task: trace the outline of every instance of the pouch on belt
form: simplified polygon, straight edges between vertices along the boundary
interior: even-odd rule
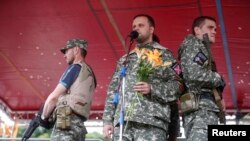
[[[71,123],[71,118],[70,120],[71,116],[70,116],[72,112],[72,111],[70,107],[71,106],[66,105],[65,106],[61,106],[57,108],[56,115],[57,118],[56,123],[56,127],[60,129],[70,129]]]
[[[183,94],[180,98],[180,106],[181,110],[183,113],[187,113],[195,111],[199,108],[199,96],[201,95],[197,95],[191,92],[190,92]]]

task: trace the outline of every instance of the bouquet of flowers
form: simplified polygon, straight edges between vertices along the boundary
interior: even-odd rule
[[[157,50],[159,49],[154,49],[152,50],[144,48],[140,50],[137,47],[135,50],[139,59],[139,68],[137,72],[137,77],[138,81],[147,81],[150,75],[154,73],[155,70],[161,67],[165,67],[172,64],[171,62],[163,62],[162,57],[162,53]]]
[[[147,82],[150,76],[151,75],[159,68],[168,66],[172,64],[172,62],[164,62],[162,58],[162,53],[157,50],[159,49],[153,49],[153,50],[145,48],[139,49],[140,48],[136,48],[135,51],[138,57],[139,65],[139,67],[137,73],[137,81],[140,82],[140,81]],[[132,101],[127,112],[126,116],[129,120],[133,115],[133,111],[134,107],[138,105],[138,104],[141,105],[140,100],[144,99],[143,98],[142,94],[138,92],[137,91],[135,95],[138,102],[134,101]]]

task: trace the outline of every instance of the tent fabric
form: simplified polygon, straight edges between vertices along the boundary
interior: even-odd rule
[[[235,0],[221,1],[221,7],[224,23],[232,72],[230,73],[228,69],[219,21],[218,12],[216,8],[216,1],[206,0],[157,0],[153,1],[147,0],[76,0],[72,1],[64,0],[1,0],[0,3],[0,68],[0,108],[9,113],[12,117],[16,117],[24,119],[29,118],[36,112],[47,97],[57,84],[61,75],[67,66],[67,65],[59,49],[65,46],[67,40],[74,38],[82,38],[87,40],[89,44],[88,50],[87,61],[93,68],[97,77],[97,88],[94,95],[91,111],[91,118],[101,118],[102,112],[104,107],[107,89],[115,69],[117,60],[124,54],[128,44],[127,36],[131,30],[131,23],[134,16],[143,13],[151,15],[155,19],[156,25],[156,33],[160,38],[161,44],[170,49],[176,57],[178,47],[186,35],[191,33],[191,25],[194,18],[201,15],[209,15],[215,17],[218,22],[216,43],[212,48],[219,72],[225,78],[227,85],[224,92],[224,98],[226,102],[226,107],[228,112],[234,112],[235,110],[229,76],[231,73],[237,100],[237,106],[241,112],[249,112],[250,106],[250,57],[248,54],[250,50],[250,20],[249,13],[250,9],[248,0]]]

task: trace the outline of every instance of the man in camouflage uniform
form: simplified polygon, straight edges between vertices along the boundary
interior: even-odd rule
[[[72,39],[67,42],[66,47],[62,48],[61,51],[64,55],[65,59],[69,66],[65,71],[56,87],[48,97],[45,102],[43,110],[42,119],[43,121],[47,121],[48,117],[52,114],[53,110],[56,116],[56,120],[51,137],[51,141],[84,141],[87,131],[84,123],[88,118],[90,111],[92,96],[94,90],[96,86],[96,82],[94,73],[90,66],[86,64],[85,59],[87,52],[87,41],[80,39]]]
[[[195,19],[192,27],[193,35],[188,35],[180,46],[178,53],[178,58],[180,59],[184,82],[188,92],[193,93],[198,97],[199,108],[195,111],[187,113],[183,113],[184,117],[184,124],[185,134],[188,141],[207,141],[207,133],[208,125],[214,125],[218,124],[218,115],[219,109],[215,102],[213,91],[214,88],[224,88],[224,82],[221,76],[216,72],[212,70],[209,63],[209,59],[212,59],[212,55],[209,52],[204,43],[204,34],[208,34],[208,36],[210,43],[215,43],[216,27],[216,21],[214,18],[207,16],[202,16]],[[224,103],[222,99],[222,103],[225,108]]]
[[[119,59],[116,70],[113,75],[112,79],[109,86],[104,110],[103,117],[104,126],[103,131],[104,137],[109,138],[112,133],[114,141],[119,140],[120,134],[119,118],[124,118],[120,117],[121,101],[122,96],[120,92],[119,96],[119,100],[117,105],[114,104],[113,100],[120,84],[120,74],[122,66],[126,63],[126,75],[124,79],[125,88],[124,99],[124,111],[125,119],[124,128],[122,136],[122,141],[166,141],[169,135],[168,132],[168,127],[170,123],[170,112],[171,114],[170,106],[171,104],[175,105],[178,98],[178,94],[180,93],[182,85],[178,76],[172,67],[174,65],[170,65],[164,68],[160,68],[152,74],[146,82],[137,82],[137,71],[139,67],[138,57],[135,50],[140,50],[144,48],[152,50],[157,49],[162,55],[163,62],[170,62],[171,64],[175,64],[176,60],[170,51],[156,42],[158,39],[154,32],[155,24],[153,18],[148,15],[141,14],[134,17],[132,27],[133,30],[139,33],[136,46],[128,55],[125,55]],[[178,122],[171,122],[177,124],[173,126],[173,130],[178,130]],[[141,98],[136,96],[138,92],[141,93]],[[128,115],[127,114],[132,110],[132,114]],[[175,120],[179,121],[179,116]],[[134,103],[135,102],[137,104],[131,107]],[[175,112],[178,112],[178,106]],[[127,61],[125,61],[127,57]]]

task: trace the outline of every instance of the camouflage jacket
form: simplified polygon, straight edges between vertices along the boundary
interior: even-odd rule
[[[201,94],[203,89],[212,92],[212,89],[218,87],[220,83],[221,79],[221,77],[218,73],[211,70],[211,69],[208,62],[209,58],[213,56],[209,55],[208,51],[205,46],[201,40],[192,35],[188,35],[184,40],[180,47],[178,51],[178,58],[180,59],[182,72],[183,74],[183,78],[188,91],[198,94]],[[211,110],[218,111],[218,108],[214,102],[210,100],[210,101],[206,100],[202,100],[201,99],[200,104],[201,107],[205,107]]]
[[[175,72],[170,66],[163,68],[159,69],[152,74],[149,78],[147,83],[151,84],[151,93],[147,95],[143,95],[143,98],[139,98],[139,102],[135,95],[136,95],[133,87],[137,81],[136,76],[139,64],[137,55],[134,50],[129,53],[128,60],[126,75],[125,80],[124,108],[125,115],[131,109],[131,105],[135,102],[138,104],[132,107],[133,112],[133,116],[125,116],[125,121],[133,121],[153,125],[164,129],[168,129],[166,123],[170,122],[170,108],[169,103],[178,99],[180,91],[180,87],[182,84],[178,76]],[[120,58],[117,64],[117,67],[114,73],[108,89],[105,107],[103,115],[103,120],[104,124],[114,124],[114,126],[119,125],[119,120],[121,101],[121,93],[119,96],[119,101],[117,106],[115,107],[113,103],[114,94],[119,84],[120,76],[120,71],[126,56],[126,55]],[[160,52],[162,52],[162,57],[164,61],[170,61],[173,65],[176,61],[172,54],[169,50],[157,43],[154,42],[143,47],[154,49],[156,48]]]

